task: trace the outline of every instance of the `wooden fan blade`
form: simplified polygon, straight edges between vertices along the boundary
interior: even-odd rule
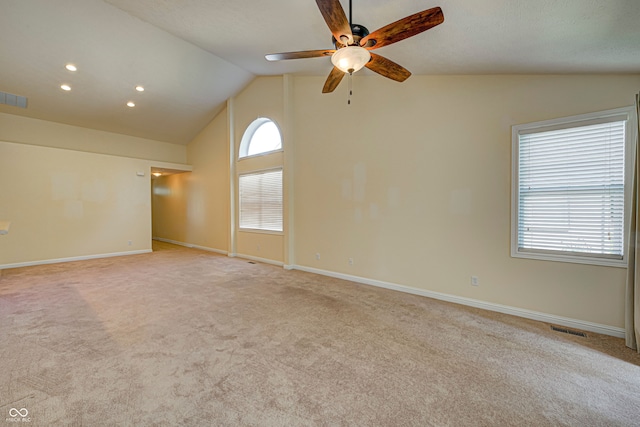
[[[407,69],[388,59],[374,53],[371,53],[371,59],[365,66],[369,69],[383,76],[399,82],[405,81],[411,74]]]
[[[334,91],[344,77],[345,73],[336,67],[334,67],[330,73],[325,83],[323,88],[322,93],[329,93]]]
[[[377,30],[360,40],[360,45],[369,49],[376,49],[405,39],[413,36],[436,26],[444,22],[444,16],[440,7],[436,7],[409,16],[388,25]]]
[[[310,50],[308,51],[287,52],[281,53],[269,54],[265,55],[265,58],[270,61],[286,60],[291,59],[299,59],[319,57],[327,56],[331,56],[336,50]]]
[[[353,43],[353,37],[351,27],[339,0],[316,0],[317,5],[323,17],[335,39],[345,45],[349,45]]]

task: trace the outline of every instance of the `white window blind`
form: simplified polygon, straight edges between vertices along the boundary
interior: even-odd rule
[[[274,231],[283,231],[283,213],[282,202],[283,198],[282,177],[282,169],[256,173],[239,175],[239,224],[240,228]]]
[[[518,133],[518,177],[517,238],[518,251],[549,252],[559,252],[574,255],[622,259],[624,243],[625,121],[619,116],[579,123],[567,124],[541,130],[529,129]]]

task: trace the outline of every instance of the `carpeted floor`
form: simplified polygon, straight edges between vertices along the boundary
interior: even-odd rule
[[[640,355],[624,347],[623,340],[589,333],[587,339],[551,331],[547,324],[372,287],[156,242],[151,254],[4,270],[0,278],[0,423],[23,421],[17,411],[27,409],[30,425],[112,426],[116,425],[263,426],[640,426]]]

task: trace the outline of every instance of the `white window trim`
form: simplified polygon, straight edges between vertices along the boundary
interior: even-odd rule
[[[635,107],[631,106],[616,109],[530,123],[512,126],[512,165],[511,188],[511,256],[515,258],[522,258],[616,267],[627,268],[629,226],[631,217],[632,185],[635,157],[637,125]],[[624,208],[623,247],[623,256],[622,260],[600,257],[596,255],[579,255],[533,252],[518,249],[519,172],[518,168],[519,140],[519,134],[523,131],[532,130],[539,131],[550,130],[565,127],[572,127],[583,122],[588,122],[615,116],[626,116],[625,151],[625,175],[624,182],[625,188],[624,192],[625,204]]]
[[[282,166],[273,167],[253,170],[245,172],[238,173],[236,178],[236,182],[238,182],[238,192],[237,196],[238,204],[238,216],[237,220],[238,228],[238,232],[249,233],[263,234],[276,235],[284,235],[284,189],[284,169]],[[240,200],[239,187],[240,189],[239,181],[240,177],[244,175],[252,175],[265,173],[278,170],[282,171],[283,199],[283,209],[282,213],[283,217],[283,231],[272,230],[268,230],[252,228],[242,227],[240,225]]]
[[[241,162],[248,159],[258,158],[259,157],[271,155],[276,153],[280,153],[285,152],[283,148],[275,150],[274,150],[262,153],[250,155],[238,158],[238,161]]]
[[[250,228],[240,228],[239,227],[238,232],[247,233],[263,234],[274,235],[284,235],[284,231],[280,231],[266,230]]]

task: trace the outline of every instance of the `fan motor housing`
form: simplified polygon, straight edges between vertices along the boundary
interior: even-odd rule
[[[353,45],[359,45],[360,40],[368,35],[369,35],[369,30],[365,26],[357,24],[350,24],[354,41]],[[335,37],[332,37],[332,42],[337,49],[346,46],[336,40]]]

